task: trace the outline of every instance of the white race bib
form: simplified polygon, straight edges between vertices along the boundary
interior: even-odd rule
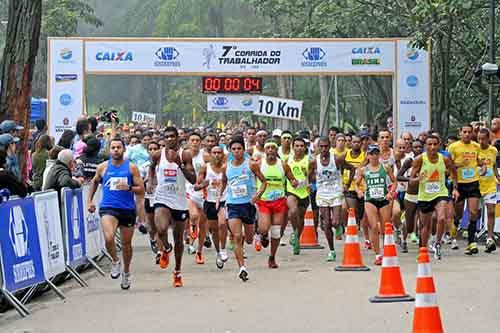
[[[212,187],[207,189],[207,200],[211,202],[216,202],[218,198],[218,192],[217,188]]]
[[[425,192],[430,194],[439,193],[441,190],[441,183],[439,182],[426,182],[425,185]]]
[[[463,168],[461,171],[462,179],[469,179],[473,178],[475,173],[473,168]]]
[[[115,191],[119,190],[117,188],[118,184],[123,183],[128,185],[128,178],[126,177],[110,177],[109,183],[110,185],[110,190]]]
[[[376,199],[380,199],[384,198],[384,188],[379,187],[369,188],[369,194],[371,198]]]
[[[230,187],[234,198],[243,198],[247,196],[248,195],[247,186],[245,185],[231,185]]]

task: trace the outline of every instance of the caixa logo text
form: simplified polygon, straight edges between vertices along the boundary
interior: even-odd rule
[[[103,52],[98,52],[96,55],[96,60],[99,61],[109,61],[113,62],[120,61],[133,61],[133,53],[129,51],[114,52],[112,51],[109,52],[107,51]]]

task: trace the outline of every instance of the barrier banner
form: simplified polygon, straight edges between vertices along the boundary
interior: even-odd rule
[[[252,95],[228,94],[208,94],[207,97],[207,111],[234,111],[253,112],[256,110],[258,103],[258,96]]]
[[[56,275],[62,273],[66,270],[65,266],[64,247],[59,205],[57,191],[34,193],[33,196],[39,236],[41,253],[42,255],[44,272],[46,277],[50,279]]]
[[[84,211],[85,226],[86,248],[87,254],[90,258],[94,258],[102,253],[103,243],[103,238],[101,225],[100,221],[99,210],[98,203],[96,206],[96,211],[91,214],[85,206]],[[90,185],[86,185],[82,187],[83,199],[86,203],[90,188]],[[99,203],[101,196],[101,187],[99,187],[94,196],[94,202]]]
[[[42,257],[40,246],[34,202],[33,198],[29,197],[23,199],[12,199],[0,204],[0,240],[0,249],[3,278],[3,288],[12,292],[38,284],[45,281]]]
[[[274,118],[296,120],[300,120],[301,116],[303,102],[301,101],[288,99],[277,97],[259,96],[259,102],[256,109],[252,114],[259,116],[273,117]]]
[[[74,189],[64,188],[61,193],[62,197],[63,213],[63,231],[65,232],[66,250],[66,264],[73,267],[85,263],[87,259],[85,231],[84,209],[82,193],[82,189]]]

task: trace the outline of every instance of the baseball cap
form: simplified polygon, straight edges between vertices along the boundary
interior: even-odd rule
[[[0,124],[0,132],[3,133],[8,133],[13,130],[22,130],[25,128],[23,127],[18,125],[15,121],[11,120],[5,120],[1,123]]]
[[[272,133],[272,137],[273,136],[281,137],[282,133],[282,130],[280,129],[274,129]]]
[[[16,137],[14,137],[10,134],[6,133],[7,134],[1,134],[0,137],[0,146],[5,147],[12,143],[16,143],[20,141],[20,139]]]
[[[359,137],[363,139],[363,138],[370,137],[369,131],[365,129],[364,129],[362,130],[358,133],[358,135]]]
[[[380,152],[380,149],[378,145],[374,144],[370,144],[367,149],[367,153]]]

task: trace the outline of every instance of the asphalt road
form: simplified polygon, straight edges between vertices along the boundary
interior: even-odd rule
[[[263,332],[411,332],[414,303],[371,304],[367,299],[378,292],[380,268],[372,266],[373,254],[363,250],[364,261],[373,269],[368,272],[334,272],[335,263],[325,263],[326,250],[303,250],[300,256],[292,256],[290,246],[280,247],[277,258],[280,268],[274,271],[267,268],[267,250],[257,253],[249,246],[247,250],[250,279],[246,284],[237,279],[237,266],[232,256],[222,271],[215,267],[215,253],[213,249],[206,250],[206,265],[195,265],[193,256],[185,255],[183,274],[184,288],[172,288],[172,266],[163,272],[154,264],[145,236],[137,234],[134,241],[133,284],[129,291],[121,291],[118,280],[102,277],[92,270],[82,274],[90,288],[81,288],[72,280],[61,286],[68,299],[62,302],[51,291],[27,304],[33,315],[23,319],[13,310],[0,315],[0,332],[40,332],[105,333],[153,332],[159,329],[180,332],[248,333]],[[481,253],[473,258],[463,255],[464,242],[460,251],[452,251],[445,245],[443,261],[439,262],[431,261],[445,332],[464,332],[477,331],[500,332],[500,253],[486,254],[481,247]],[[415,295],[417,246],[411,243],[409,253],[400,256],[404,282],[408,293]],[[338,263],[342,257],[342,244],[338,243]],[[102,263],[108,273],[110,263]]]

